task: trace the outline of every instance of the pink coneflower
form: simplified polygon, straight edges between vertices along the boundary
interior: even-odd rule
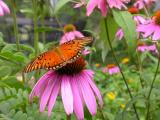
[[[64,34],[60,40],[60,44],[64,43],[68,41],[70,41],[76,38],[80,38],[85,36],[81,33],[82,32],[77,31],[75,26],[71,24],[68,24],[64,26],[64,31],[63,29],[64,33]],[[90,53],[91,52],[87,49],[84,49],[83,54],[86,55]]]
[[[36,84],[33,89],[29,97],[30,101],[33,101],[33,96],[38,96],[40,99],[40,112],[44,111],[47,106],[48,110],[48,116],[50,116],[58,95],[62,97],[62,100],[66,114],[69,115],[73,113],[74,112],[78,120],[84,120],[84,108],[85,104],[86,106],[91,114],[91,115],[95,115],[97,111],[96,97],[98,98],[100,106],[104,105],[103,104],[102,97],[99,90],[96,86],[93,80],[93,77],[94,71],[85,69],[85,62],[83,58],[81,57],[76,61],[65,66],[58,70],[54,71],[51,70],[44,74]]]
[[[137,50],[140,52],[144,52],[148,51],[156,53],[158,52],[157,48],[155,44],[149,45],[148,45],[143,42],[139,42],[138,45]]]
[[[60,42],[60,44],[64,43],[68,41],[72,40],[76,38],[80,38],[85,36],[81,33],[82,32],[77,31],[75,26],[71,24],[68,24],[64,26],[64,34],[61,39]]]
[[[104,72],[108,72],[110,75],[119,73],[120,71],[119,67],[114,64],[109,64],[104,68],[101,70]]]
[[[3,2],[3,0],[0,0],[0,16],[4,16],[5,15],[3,14],[10,13],[10,10],[6,4],[6,3]]]
[[[98,10],[99,8],[102,14],[102,16],[106,16],[107,14],[108,8],[110,7],[111,8],[115,8],[119,9],[126,8],[124,9],[128,8],[124,5],[129,2],[131,1],[129,0],[90,0],[88,4],[87,5],[87,13],[86,13],[88,17],[90,14],[91,14],[96,6],[98,7]]]
[[[155,12],[157,13],[152,17],[153,18],[148,20],[143,24],[138,25],[137,30],[137,31],[142,33],[142,35],[144,38],[151,37],[152,37],[152,40],[156,40],[155,41],[160,39],[160,31],[159,33],[160,29],[160,9],[159,11]]]
[[[148,7],[153,3],[155,3],[155,0],[136,0],[136,3],[135,1],[134,6],[138,8],[139,9],[143,9],[145,6]]]

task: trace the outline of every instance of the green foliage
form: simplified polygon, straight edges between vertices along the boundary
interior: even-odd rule
[[[124,36],[127,42],[129,51],[130,51],[130,53],[134,52],[136,49],[137,43],[136,39],[137,40],[136,25],[135,21],[132,19],[132,16],[129,12],[125,11],[118,11],[113,9],[112,11],[113,13],[114,18],[116,22],[122,29],[124,33]]]

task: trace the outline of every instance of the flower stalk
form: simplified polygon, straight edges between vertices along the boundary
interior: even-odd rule
[[[149,120],[150,116],[150,99],[151,93],[153,89],[153,86],[155,82],[158,72],[160,64],[160,58],[159,49],[158,52],[158,62],[154,76],[151,84],[147,98],[147,102],[148,100],[147,105],[147,109],[146,120]],[[158,49],[158,46],[157,47]]]
[[[107,38],[109,45],[110,48],[115,61],[120,70],[120,72],[124,81],[125,84],[127,88],[127,90],[131,99],[133,99],[133,96],[130,89],[126,79],[123,72],[121,67],[116,56],[113,48],[110,40],[108,29],[107,18],[104,18],[105,25],[107,36]],[[135,104],[133,104],[133,108],[136,115],[137,120],[140,120],[139,117],[138,113],[136,109]]]
[[[37,5],[36,7],[37,3],[36,5],[37,1],[38,0],[32,0],[32,4],[33,8],[32,8],[34,12],[33,20],[34,28],[34,46],[35,52],[35,56],[39,55],[38,54],[39,49],[38,48],[38,44],[39,40],[37,39],[39,39],[39,35],[37,30],[38,26],[37,22],[38,23],[37,9]]]
[[[12,7],[12,9],[13,9],[11,14],[13,18],[13,23],[14,33],[16,41],[17,51],[21,50],[20,49],[19,35],[18,32],[18,26],[16,16],[17,16],[16,13],[16,5],[14,1],[12,0],[9,1]]]

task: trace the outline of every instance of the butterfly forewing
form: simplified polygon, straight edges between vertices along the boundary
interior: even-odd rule
[[[30,72],[34,70],[41,69],[51,69],[56,70],[64,66],[68,63],[70,63],[76,60],[80,57],[85,46],[93,40],[89,37],[83,37],[85,38],[76,39],[65,43],[53,49],[41,54],[35,59],[25,67],[24,72]]]
[[[55,49],[48,51],[44,53],[43,53],[40,55],[25,67],[24,72],[30,72],[34,70],[41,69],[56,69],[56,66],[61,64],[63,61],[59,56],[59,53],[55,52]]]
[[[64,60],[68,63],[70,63],[76,60],[81,56],[82,52],[83,51],[85,46],[89,43],[90,43],[92,39],[88,37],[83,37],[85,38],[81,38],[70,41],[61,45],[60,47],[61,51],[63,54]]]

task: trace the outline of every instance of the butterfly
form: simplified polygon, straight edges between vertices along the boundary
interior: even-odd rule
[[[65,66],[66,64],[71,63],[75,61],[81,56],[85,46],[91,42],[92,40],[92,38],[90,37],[81,37],[83,38],[78,38],[64,43],[48,51],[41,54],[33,60],[24,68],[23,72],[25,73],[30,72],[34,70],[41,69],[53,70],[57,70]]]

